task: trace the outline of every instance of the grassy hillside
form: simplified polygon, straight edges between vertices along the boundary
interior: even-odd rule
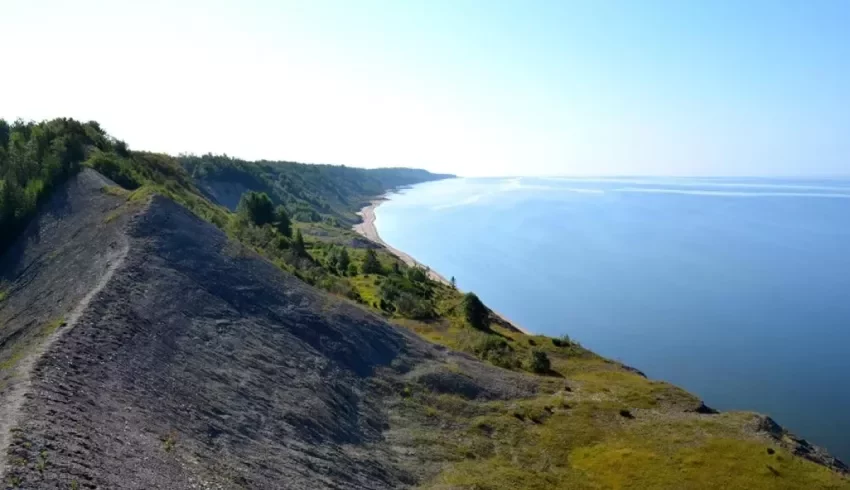
[[[0,174],[18,190],[8,195],[29,197],[0,201],[4,225],[18,232],[51,187],[82,166],[94,168],[120,185],[106,190],[132,207],[156,194],[166,195],[225,232],[234,241],[254,250],[280,268],[332,294],[348,299],[431,342],[462,352],[518,377],[532,377],[541,388],[531,395],[492,398],[479,393],[464,362],[448,366],[451,375],[417,378],[397,388],[402,397],[389,403],[392,429],[385,435],[399,450],[398,457],[421,469],[419,485],[433,489],[592,488],[850,488],[845,466],[786,432],[762,415],[747,413],[712,413],[695,396],[667,383],[647,379],[639,373],[595,354],[568,338],[555,339],[519,333],[476,304],[475,299],[447,285],[430,280],[423,270],[408,267],[384,249],[357,238],[348,226],[362,203],[391,187],[431,177],[408,169],[372,171],[336,167],[264,162],[251,163],[223,157],[180,157],[129,151],[126,145],[107,136],[97,125],[63,120],[25,126],[15,124],[2,148]],[[239,202],[246,191],[266,192],[271,202],[260,212]],[[31,135],[50,130],[49,151],[24,153],[24,148],[40,148]],[[22,154],[28,155],[27,165],[20,164]],[[281,224],[293,217],[290,227]]]
[[[349,224],[357,221],[354,211],[360,208],[363,202],[396,187],[445,178],[453,176],[432,174],[423,170],[399,168],[389,169],[364,169],[327,165],[310,165],[291,162],[272,162],[268,161],[250,162],[228,157],[208,154],[201,156],[182,156],[177,159],[195,181],[206,196],[230,209],[235,210],[242,193],[247,190],[261,191],[267,194],[274,203],[286,206],[297,220],[308,222],[319,222],[330,218]]]

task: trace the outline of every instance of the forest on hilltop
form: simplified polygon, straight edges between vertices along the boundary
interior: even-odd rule
[[[364,169],[338,165],[321,165],[271,161],[250,162],[222,155],[205,154],[200,156],[192,155],[180,155],[178,160],[196,182],[205,195],[234,210],[242,193],[247,189],[266,193],[274,203],[284,205],[298,221],[317,222],[328,216],[349,224],[358,220],[354,213],[368,200],[391,189],[423,182],[453,177],[449,175],[435,174],[419,169],[397,168]],[[225,187],[235,188],[228,196]]]

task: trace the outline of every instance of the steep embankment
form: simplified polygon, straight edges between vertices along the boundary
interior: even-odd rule
[[[742,413],[711,414],[696,398],[668,384],[649,380],[568,342],[507,332],[484,353],[523,343],[551,349],[554,370],[540,376],[501,369],[428,342],[351,302],[322,293],[226,238],[221,231],[164,197],[141,200],[111,186],[96,173],[87,170],[64,186],[2,261],[4,299],[0,304],[0,360],[3,364],[3,481],[11,488],[69,489],[402,488],[418,485],[429,488],[848,488],[850,481],[795,454],[840,467],[788,435],[764,416]],[[465,336],[434,321],[441,335]]]
[[[444,368],[447,360],[481,376],[463,385],[481,397],[530,396],[537,388],[533,378],[501,372],[431,346],[349,303],[326,296],[228,241],[220,231],[160,196],[138,209],[96,188],[97,175],[89,170],[73,181],[51,206],[51,212],[32,225],[33,234],[8,261],[9,294],[0,311],[4,337],[45,339],[17,363],[17,374],[27,379],[5,394],[23,400],[18,410],[7,415],[4,426],[12,428],[5,475],[8,484],[22,488],[237,488],[391,488],[414,483],[421,470],[401,460],[382,436],[389,427],[389,406],[403,398],[403,386],[424,377],[451,391],[453,374]],[[49,332],[39,326],[65,317],[67,324]],[[27,363],[35,364],[28,374],[20,369]]]
[[[10,433],[20,413],[21,407],[30,392],[35,361],[66,331],[73,327],[93,297],[107,282],[126,254],[127,244],[122,229],[125,222],[120,213],[113,214],[126,200],[102,191],[111,183],[95,172],[85,171],[57,191],[15,245],[0,260],[0,290],[4,298],[0,303],[0,395],[0,450],[9,445]],[[5,471],[6,457],[0,460],[0,475]]]

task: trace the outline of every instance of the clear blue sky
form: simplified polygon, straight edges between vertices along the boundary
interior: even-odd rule
[[[0,0],[0,29],[7,43],[0,80],[0,117],[36,119],[64,116],[96,120],[134,148],[171,152],[225,152],[234,156],[367,166],[416,166],[468,175],[682,175],[850,175],[850,1],[807,1],[437,2],[301,1],[81,1]]]

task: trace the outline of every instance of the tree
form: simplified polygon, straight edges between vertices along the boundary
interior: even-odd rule
[[[291,227],[291,221],[289,216],[284,206],[279,205],[275,208],[274,217],[274,222],[275,226],[281,234],[287,237],[291,237],[292,232]]]
[[[542,351],[535,349],[531,351],[528,363],[528,368],[533,372],[540,374],[544,374],[549,372],[551,368],[551,364],[547,354]]]
[[[337,267],[340,272],[344,274],[348,271],[350,263],[350,257],[345,247],[342,247],[338,254],[337,261]]]
[[[306,256],[306,249],[304,241],[303,236],[300,230],[297,230],[292,246],[293,251],[295,252],[297,256]]]
[[[414,266],[407,269],[407,276],[410,281],[415,282],[424,282],[427,280],[427,276],[426,271],[416,266]]]
[[[373,249],[367,249],[365,255],[363,263],[361,267],[361,271],[365,274],[380,274],[381,270],[381,266],[376,253]]]
[[[244,218],[258,226],[262,226],[274,222],[275,218],[275,212],[273,204],[271,200],[266,193],[250,191],[243,194],[237,207],[237,213]]]
[[[464,310],[466,321],[473,327],[477,329],[484,330],[488,328],[489,324],[489,313],[486,307],[476,295],[470,292],[464,296]]]
[[[0,147],[6,147],[9,141],[11,129],[8,123],[4,120],[0,118]]]
[[[330,270],[336,270],[338,266],[339,256],[336,248],[332,243],[329,248],[327,253],[326,264]]]
[[[0,253],[12,242],[23,229],[37,209],[37,204],[67,178],[78,171],[81,163],[93,152],[112,150],[109,141],[99,125],[90,123],[84,124],[71,119],[56,119],[39,123],[16,120],[12,125],[0,119]]]
[[[116,154],[124,158],[130,158],[131,154],[129,149],[127,143],[122,140],[116,140],[114,144],[114,150]]]

